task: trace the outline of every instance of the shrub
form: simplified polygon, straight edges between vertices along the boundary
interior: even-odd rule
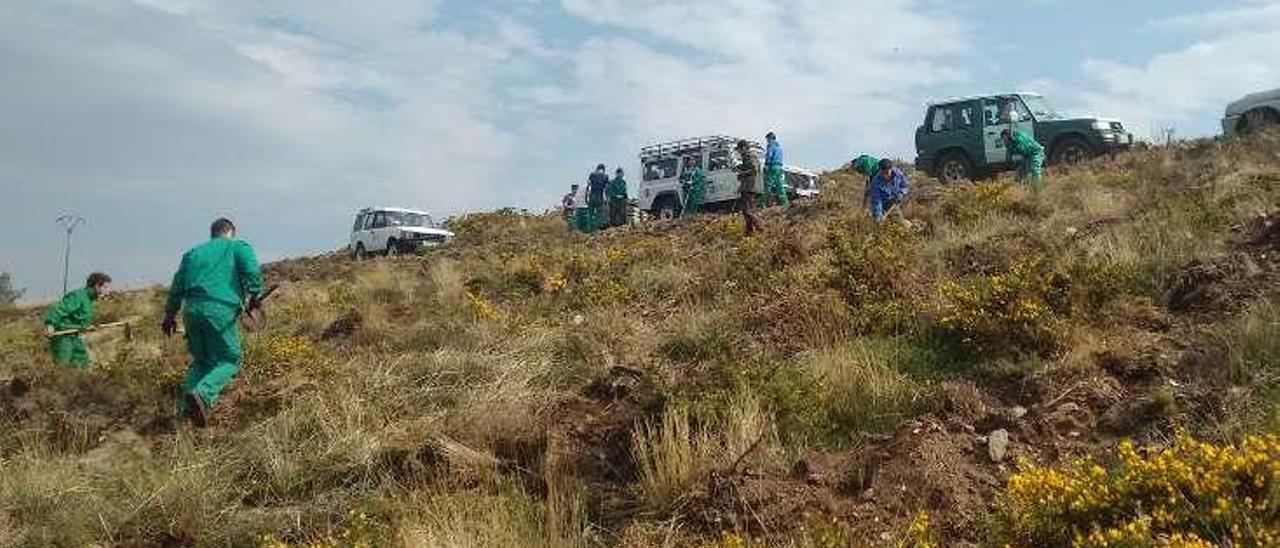
[[[1249,436],[1237,445],[1216,445],[1181,436],[1168,448],[1140,450],[1129,442],[1122,442],[1117,449],[1118,463],[1109,471],[1093,459],[1082,459],[1058,468],[1021,463],[1020,470],[1010,477],[1005,491],[999,498],[994,530],[1002,543],[1015,546],[1200,546],[1217,545],[1272,546],[1280,542],[1280,526],[1276,518],[1280,503],[1280,436]]]
[[[945,281],[940,284],[942,307],[937,324],[945,338],[977,354],[1001,355],[1019,352],[1047,353],[1057,348],[1057,334],[1061,328],[1061,321],[1053,305],[1064,302],[1061,280],[1049,269],[1047,261],[1041,257],[1029,257],[1015,262],[1007,271],[986,276],[977,276],[961,282]]]
[[[910,324],[914,319],[918,310],[916,273],[920,256],[915,249],[919,242],[919,235],[908,225],[901,223],[870,224],[859,216],[835,224],[828,236],[828,248],[833,252],[833,267],[830,284],[840,291],[854,311],[860,328],[873,332],[895,332]]]
[[[1012,195],[1012,185],[1007,181],[997,181],[980,183],[973,185],[958,185],[947,187],[945,200],[942,206],[943,213],[954,222],[961,225],[968,225],[984,219],[992,213],[1010,203]]]

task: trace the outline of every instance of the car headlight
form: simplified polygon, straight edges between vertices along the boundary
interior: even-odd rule
[[[1092,124],[1092,129],[1100,131],[1111,131],[1112,127],[1110,122],[1102,121],[1094,121]]]

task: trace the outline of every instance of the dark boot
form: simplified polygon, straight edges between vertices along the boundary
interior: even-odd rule
[[[208,409],[202,397],[193,392],[185,395],[184,399],[187,409],[188,415],[197,427],[203,428],[207,426],[209,413]]]

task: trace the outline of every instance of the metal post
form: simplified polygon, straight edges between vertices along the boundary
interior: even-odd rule
[[[86,222],[84,218],[74,214],[65,214],[54,220],[65,231],[64,258],[63,293],[63,297],[68,293],[69,271],[69,264],[71,249],[71,242],[72,234],[76,227]]]

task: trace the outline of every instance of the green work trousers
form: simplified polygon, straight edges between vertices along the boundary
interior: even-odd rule
[[[1017,182],[1024,183],[1030,182],[1033,189],[1038,192],[1043,186],[1045,155],[1042,153],[1025,156],[1019,166],[1017,173]]]
[[[683,210],[683,215],[698,213],[704,199],[706,180],[695,180],[691,184],[689,188],[685,204]]]
[[[761,198],[760,206],[767,207],[774,201],[778,204],[784,206],[788,205],[789,201],[784,183],[784,175],[782,167],[766,167],[764,175],[765,191]]]
[[[49,339],[48,344],[55,365],[72,367],[82,370],[88,370],[90,366],[90,358],[85,343],[79,335],[63,335]]]
[[[188,303],[184,315],[185,336],[192,359],[182,387],[183,395],[193,393],[201,397],[207,408],[211,410],[223,391],[239,372],[242,349],[237,326],[237,309],[220,302]],[[187,412],[185,398],[180,398],[179,405],[183,412]]]

